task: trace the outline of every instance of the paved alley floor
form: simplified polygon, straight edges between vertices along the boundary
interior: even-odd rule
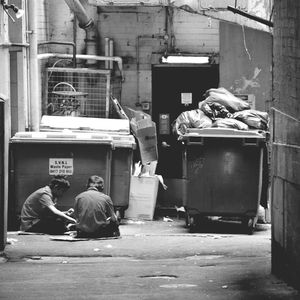
[[[292,299],[300,299],[300,294],[279,279],[271,275],[271,228],[269,224],[258,224],[253,235],[244,234],[239,222],[212,221],[196,233],[189,233],[184,224],[184,220],[175,219],[171,222],[166,222],[162,219],[154,221],[143,221],[123,220],[120,227],[121,239],[93,240],[61,240],[70,236],[28,235],[21,235],[16,232],[8,232],[8,244],[0,260],[0,299],[144,299]]]

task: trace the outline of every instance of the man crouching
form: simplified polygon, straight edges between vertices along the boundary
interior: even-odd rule
[[[77,222],[76,227],[77,233],[77,237],[91,238],[108,237],[113,237],[120,236],[118,220],[114,210],[113,203],[110,197],[103,193],[104,185],[104,179],[96,175],[93,175],[88,179],[87,190],[76,196],[74,207],[74,216]]]
[[[61,176],[56,176],[51,179],[49,184],[37,190],[27,197],[23,205],[21,213],[21,223],[20,230],[30,232],[52,234],[63,234],[67,229],[67,223],[77,223],[70,215],[73,211],[73,208],[66,212],[62,212],[56,208],[56,203],[70,187],[70,182]]]

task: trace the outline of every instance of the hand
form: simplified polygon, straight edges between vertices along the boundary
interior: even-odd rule
[[[75,225],[77,222],[74,218],[70,217],[68,217],[68,220],[74,223]]]
[[[73,224],[71,223],[66,226],[69,231],[77,230],[76,229],[76,224]]]
[[[65,214],[69,216],[73,214],[74,213],[74,209],[72,208],[71,207],[68,211],[67,210]]]

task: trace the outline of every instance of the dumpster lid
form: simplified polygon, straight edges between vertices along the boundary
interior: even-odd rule
[[[88,132],[92,131],[103,132],[112,132],[120,134],[130,134],[130,127],[129,120],[125,119],[119,119],[97,118],[83,117],[61,116],[51,116],[43,115],[40,124],[40,131],[60,131],[64,129],[69,129],[73,131],[81,131]]]
[[[112,134],[109,136],[111,136],[114,147],[121,148],[131,148],[135,149],[136,148],[136,144],[135,139],[133,135],[116,135]]]
[[[188,128],[186,133],[178,138],[181,140],[187,139],[190,137],[208,137],[229,138],[254,138],[265,139],[266,137],[266,133],[265,131],[257,130],[241,130],[229,128],[205,128],[201,129],[195,128]]]
[[[81,133],[77,132],[73,132],[69,130],[64,130],[60,132],[17,132],[10,140],[11,143],[52,143],[56,142],[63,143],[99,144],[104,144],[113,145],[112,141],[112,137],[107,134],[97,133],[98,132]]]

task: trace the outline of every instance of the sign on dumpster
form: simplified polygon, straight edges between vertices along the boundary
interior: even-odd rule
[[[49,158],[49,175],[53,176],[60,175],[66,176],[69,175],[73,175],[73,159],[71,158]]]

